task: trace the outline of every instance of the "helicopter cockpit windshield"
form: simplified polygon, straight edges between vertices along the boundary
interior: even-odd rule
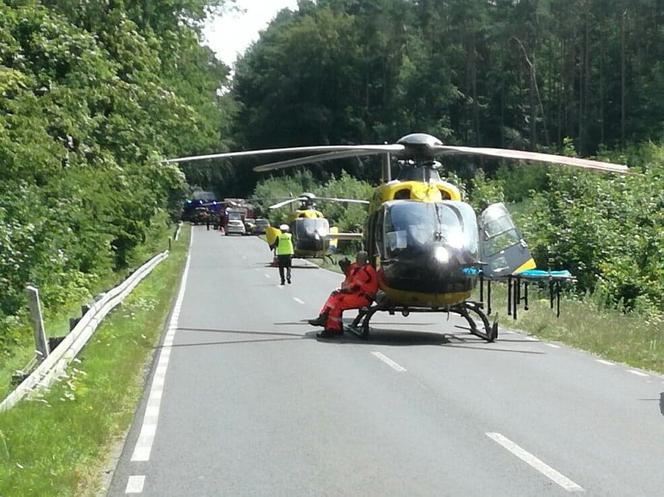
[[[329,232],[329,224],[327,219],[321,218],[301,218],[296,220],[296,237],[299,239],[311,239],[316,237],[316,233],[320,236],[327,235]]]
[[[475,213],[469,205],[461,202],[453,201],[447,201],[432,203],[397,201],[387,206],[384,219],[385,235],[385,256],[389,259],[409,254],[428,252],[433,245],[444,247],[464,255],[462,262],[470,262],[477,259],[478,251],[478,231]]]
[[[294,232],[297,250],[317,252],[323,250],[325,246],[325,240],[323,237],[329,233],[329,223],[327,219],[321,218],[299,218],[295,220],[295,227]]]

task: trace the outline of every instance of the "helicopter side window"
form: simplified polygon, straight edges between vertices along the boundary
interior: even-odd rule
[[[447,190],[443,188],[439,188],[439,191],[441,195],[441,199],[444,200],[450,200],[451,198],[450,194]]]
[[[511,219],[507,214],[496,218],[490,219],[484,223],[483,227],[485,243],[484,250],[486,256],[491,256],[500,252],[507,248],[519,243],[521,239]]]
[[[391,231],[387,233],[386,239],[388,251],[394,254],[394,253],[406,248],[407,248],[407,238],[406,231]]]
[[[383,211],[381,210],[378,212],[373,214],[370,219],[369,224],[370,234],[373,234],[371,242],[373,242],[374,255],[379,254],[383,257],[385,256],[383,249]]]
[[[500,235],[504,232],[508,231],[514,227],[510,219],[506,216],[502,216],[491,220],[484,225],[484,230],[488,238]]]
[[[396,200],[401,199],[410,199],[411,197],[411,193],[409,189],[405,188],[400,190],[399,190],[395,193],[393,198]]]
[[[398,250],[397,235],[398,230],[394,225],[392,221],[392,217],[390,211],[386,211],[386,214],[384,218],[384,230],[385,238],[384,242],[385,252],[385,257],[389,257],[395,254]]]

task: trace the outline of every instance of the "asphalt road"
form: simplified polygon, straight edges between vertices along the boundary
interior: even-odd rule
[[[664,378],[601,361],[591,355],[502,330],[497,343],[487,344],[467,332],[461,319],[440,314],[401,316],[378,315],[373,322],[373,338],[366,343],[351,336],[328,342],[315,340],[316,330],[303,321],[316,315],[327,294],[341,282],[341,275],[318,269],[294,268],[293,285],[280,287],[276,268],[266,267],[271,255],[265,243],[254,237],[227,237],[196,227],[185,284],[159,353],[107,495],[183,496],[477,496],[532,497],[569,495],[572,491],[600,497],[664,497]]]

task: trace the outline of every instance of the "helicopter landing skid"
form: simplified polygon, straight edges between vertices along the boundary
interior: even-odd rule
[[[361,308],[358,315],[350,325],[344,327],[344,330],[349,332],[364,340],[368,340],[370,333],[370,319],[378,312],[388,312],[391,314],[398,312],[406,316],[415,312],[437,312],[454,313],[463,317],[468,323],[470,333],[488,342],[494,342],[498,336],[498,324],[495,320],[492,325],[484,311],[482,302],[468,301],[442,308],[408,307],[380,304]],[[481,322],[480,327],[472,314],[476,314]]]

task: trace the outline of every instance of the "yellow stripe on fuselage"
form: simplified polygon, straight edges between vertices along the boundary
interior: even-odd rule
[[[459,303],[471,297],[471,291],[465,292],[443,293],[436,294],[398,290],[390,288],[381,283],[381,288],[389,300],[394,302],[401,306],[436,307],[442,307]]]
[[[289,224],[296,219],[304,218],[307,219],[314,219],[325,218],[321,212],[314,209],[300,209],[288,215],[288,222]]]
[[[534,260],[535,259],[530,258],[527,262],[518,267],[512,274],[518,274],[524,271],[536,268],[536,264]]]
[[[459,189],[453,184],[441,181],[437,182],[407,181],[395,181],[381,185],[377,188],[372,199],[370,208],[373,210],[378,209],[380,205],[386,202],[397,199],[407,199],[415,201],[428,202],[439,202],[443,200],[448,200],[461,201],[461,195]]]

